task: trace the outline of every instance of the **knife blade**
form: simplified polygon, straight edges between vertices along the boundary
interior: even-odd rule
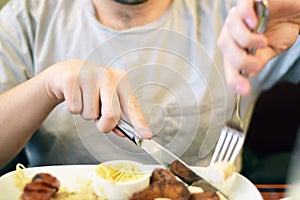
[[[141,138],[139,134],[135,130],[131,124],[121,118],[116,128],[121,132],[129,139],[138,146],[140,147],[157,161],[158,163],[167,168],[172,172],[186,184],[200,187],[206,191],[215,192],[222,196],[226,199],[228,199],[227,195],[225,194],[206,180],[193,171],[189,166],[174,154],[153,140],[151,139],[145,139]]]

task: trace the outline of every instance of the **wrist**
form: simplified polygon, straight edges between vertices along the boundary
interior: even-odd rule
[[[59,104],[64,101],[64,96],[62,92],[61,92],[54,86],[52,78],[51,71],[50,69],[46,69],[38,75],[41,80],[41,85],[43,85],[43,92],[45,95],[47,99],[47,101],[54,106],[58,105]]]

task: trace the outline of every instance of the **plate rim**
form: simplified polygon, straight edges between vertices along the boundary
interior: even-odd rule
[[[25,173],[25,174],[36,173],[43,171],[50,171],[64,169],[78,169],[83,168],[88,169],[97,168],[95,167],[99,164],[71,164],[69,165],[56,165],[42,166],[28,167],[23,169]],[[251,181],[241,174],[237,172],[234,172],[234,175],[238,177],[244,182],[247,182],[248,186],[249,184],[252,185],[256,189],[259,194],[261,198],[261,199],[258,200],[263,200],[263,199],[259,191]],[[16,170],[9,172],[1,176],[0,177],[0,185],[3,180],[7,179],[15,173],[16,173]],[[191,166],[191,168],[198,172],[202,170],[204,171],[205,167],[195,166]],[[149,170],[153,170],[155,168],[160,167],[164,167],[160,165],[149,165],[145,164],[145,166],[149,167]],[[87,177],[87,179],[91,179],[92,178],[92,173],[90,173],[91,175],[90,177]],[[1,197],[0,197],[1,200],[3,198]]]

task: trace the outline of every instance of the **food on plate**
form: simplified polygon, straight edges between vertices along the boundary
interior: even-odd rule
[[[152,200],[158,198],[167,198],[180,200],[184,200],[189,198],[190,194],[186,186],[181,182],[176,179],[175,175],[171,173],[168,169],[159,168],[155,168],[150,178],[150,186],[143,190],[139,192],[134,193],[130,199],[131,200]]]
[[[211,182],[216,183],[223,183],[230,178],[235,171],[235,167],[234,164],[227,162],[217,162],[207,167],[207,173],[211,174],[210,175],[209,178]]]
[[[52,200],[101,200],[93,191],[92,185],[92,181],[89,179],[76,179],[76,183],[73,184],[78,186],[71,189],[66,187],[67,186],[61,186],[51,199]],[[18,199],[22,199],[21,196],[22,195],[26,185],[31,182],[32,178],[26,175],[24,172],[25,167],[21,164],[17,164],[16,168],[14,185],[17,188],[22,192],[19,197],[19,195],[18,194]],[[34,200],[38,200],[37,196],[36,198],[31,198]],[[53,173],[52,176],[54,176]]]
[[[188,190],[182,182],[177,181],[167,180],[168,181],[152,183],[149,187],[139,192],[133,194],[133,196],[129,199],[132,200],[152,200],[158,198],[167,198],[179,200],[184,200],[189,199],[190,195],[190,194]]]
[[[140,191],[135,193],[131,196],[130,200],[148,200],[169,199],[174,200],[172,199],[181,200],[218,200],[220,199],[216,193],[208,192],[200,190],[202,189],[197,190],[193,187],[190,191],[186,185],[182,182],[178,180],[174,174],[170,170],[163,168],[154,169],[150,178],[150,186]],[[193,194],[191,191],[197,192]]]
[[[146,175],[142,172],[141,172],[137,165],[132,162],[128,162],[123,161],[125,162],[111,163],[103,163],[98,165],[95,171],[98,176],[111,182],[127,182],[137,180],[141,178]]]
[[[123,160],[117,161],[110,161],[99,164],[96,168],[93,174],[93,185],[94,193],[98,195],[100,198],[107,199],[128,199],[133,193],[141,190],[149,186],[150,173],[148,173],[141,169],[144,169],[144,165],[140,163],[131,161]]]
[[[14,175],[15,177],[14,185],[19,189],[23,191],[23,189],[27,183],[29,183],[31,180],[32,179],[28,177],[24,174],[23,169],[27,168],[23,165],[19,163],[16,166],[16,171]]]
[[[31,182],[27,183],[25,187],[21,196],[21,200],[47,200],[51,199],[58,190],[59,190],[60,184],[59,180],[55,177],[48,173],[37,173],[33,178]]]
[[[51,200],[103,200],[103,199],[98,197],[93,191],[92,185],[92,181],[88,179],[79,179],[75,181],[78,182],[78,186],[77,186],[74,188],[61,187],[61,188],[55,195]]]
[[[219,200],[223,198],[217,193],[207,191],[203,188],[195,186],[189,186],[180,180],[172,171],[183,173],[184,179],[192,180],[192,174],[182,172],[180,165],[176,165],[172,166],[171,170],[163,168],[156,168],[149,173],[145,171],[144,165],[135,162],[127,161],[111,161],[97,165],[91,172],[92,177],[83,178],[73,181],[77,186],[69,188],[64,185],[60,186],[59,175],[55,173],[51,174],[43,171],[39,171],[35,174],[29,176],[24,170],[25,166],[17,165],[15,176],[16,179],[15,184],[20,190],[23,193],[17,196],[22,200],[37,200],[41,199],[62,200],[102,200],[107,199],[154,200]],[[206,171],[211,177],[217,173],[225,179],[234,172],[234,168],[226,164],[217,164]],[[97,181],[98,185],[95,185],[95,176]],[[105,178],[100,178],[100,176]]]
[[[176,181],[177,181],[176,177],[170,170],[166,170],[161,168],[157,168],[155,169],[154,169],[150,178],[150,183],[159,182],[170,181],[168,180],[173,181],[171,180]]]

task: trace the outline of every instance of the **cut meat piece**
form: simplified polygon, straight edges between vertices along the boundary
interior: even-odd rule
[[[26,185],[21,196],[21,200],[50,200],[53,195],[59,190],[60,184],[59,180],[55,177],[50,174],[46,173],[40,173],[35,175],[30,183],[26,184]]]
[[[183,183],[175,180],[166,180],[164,181],[158,181],[153,183],[147,188],[139,192],[133,194],[133,196],[129,199],[132,200],[152,200],[156,198],[167,198],[179,200],[188,200],[190,196],[190,194],[188,190]]]

